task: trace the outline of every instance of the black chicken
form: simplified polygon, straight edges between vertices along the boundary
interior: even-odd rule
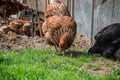
[[[119,51],[120,47],[120,23],[114,23],[116,24],[112,24],[102,29],[96,34],[95,39],[96,40],[93,46],[90,48],[88,52],[91,53],[99,53],[104,56],[107,57],[113,57],[119,60],[120,60],[120,49]]]

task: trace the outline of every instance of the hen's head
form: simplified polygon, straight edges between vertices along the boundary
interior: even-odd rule
[[[70,47],[71,46],[74,39],[69,36],[71,35],[65,34],[60,38],[59,45],[59,47],[61,52]]]

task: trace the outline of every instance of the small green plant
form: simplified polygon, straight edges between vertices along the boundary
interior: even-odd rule
[[[107,63],[106,66],[108,67],[112,67],[114,65],[111,63]]]
[[[90,68],[94,70],[100,70],[101,69],[99,65],[94,64],[90,64],[88,65],[89,67]]]

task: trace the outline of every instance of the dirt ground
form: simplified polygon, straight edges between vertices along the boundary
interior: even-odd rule
[[[17,34],[10,31],[7,33],[2,32],[4,31],[0,31],[0,50],[10,50],[17,51],[31,47],[39,49],[41,48],[45,48],[49,47],[45,40],[43,39],[45,38],[41,38],[38,36],[32,37],[28,37],[25,35],[22,36]],[[86,49],[87,48],[88,49],[91,45],[90,40],[89,40],[81,35],[77,34],[72,46],[75,48],[80,48],[84,49],[82,48]]]
[[[111,60],[112,59],[102,58],[102,60],[100,59],[95,60],[87,64],[81,65],[83,66],[79,69],[85,69],[94,74],[97,75],[101,76],[102,74],[102,76],[105,75],[113,73],[115,71],[120,69],[120,65],[119,62]]]

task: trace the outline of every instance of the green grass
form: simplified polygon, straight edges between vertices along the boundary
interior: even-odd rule
[[[76,55],[75,52],[71,55],[74,57],[66,56],[60,56],[56,55],[54,51],[53,50],[45,49],[38,50],[34,49],[29,49],[19,52],[15,52],[9,51],[11,52],[5,52],[1,51],[0,54],[0,80],[120,80],[120,69],[113,72],[113,73],[102,76],[98,76],[91,73],[88,70],[81,68],[80,67],[85,64],[89,64],[89,66],[95,69],[99,69],[101,67],[96,65],[90,64],[90,62],[96,60],[96,57],[94,56],[90,56],[85,52],[87,51],[81,51],[83,52],[79,55]]]

